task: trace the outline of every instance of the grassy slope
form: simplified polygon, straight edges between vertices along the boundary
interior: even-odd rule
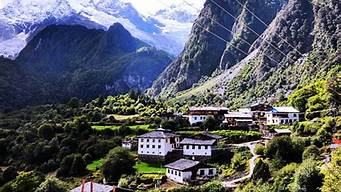
[[[160,167],[156,167],[147,163],[141,162],[137,162],[135,166],[134,167],[137,171],[137,173],[149,174],[152,173],[165,174],[166,170],[166,168]]]

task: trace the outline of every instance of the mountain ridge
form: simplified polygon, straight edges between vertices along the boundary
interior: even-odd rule
[[[291,91],[304,85],[317,78],[322,78],[328,71],[333,70],[339,71],[338,67],[341,63],[339,55],[340,53],[340,30],[337,26],[336,21],[340,19],[340,3],[336,1],[332,0],[312,4],[309,0],[290,0],[277,14],[258,40],[254,41],[247,51],[249,55],[245,61],[241,62],[236,62],[232,65],[218,65],[218,62],[213,63],[216,72],[212,72],[212,76],[208,75],[201,75],[197,77],[197,81],[193,82],[189,86],[179,89],[175,81],[164,76],[159,77],[154,83],[149,93],[164,98],[173,98],[172,101],[179,99],[184,101],[187,100],[195,100],[198,102],[193,104],[222,104],[230,106],[241,106],[260,100],[264,101],[272,97],[277,98],[286,97]],[[167,69],[173,68],[174,72],[180,71],[182,67],[176,66],[172,63]],[[188,73],[191,75],[184,75],[183,80],[196,73]],[[217,60],[220,56],[209,60],[212,61]],[[201,46],[200,42],[198,45],[193,44],[193,46]],[[235,46],[242,46],[239,43]],[[162,89],[159,87],[167,87]]]
[[[25,101],[11,101],[14,106],[31,105],[60,102],[74,97],[78,97],[87,100],[103,95],[118,94],[125,93],[131,90],[142,91],[151,86],[153,81],[171,61],[172,57],[165,52],[154,48],[134,37],[120,24],[116,23],[106,31],[99,29],[88,29],[84,26],[54,25],[48,26],[37,34],[20,53],[15,61],[5,60],[3,63],[13,64],[13,70],[18,70],[22,71],[22,77],[26,76],[30,78],[27,82],[23,83],[14,78],[5,79],[4,81],[11,81],[19,87],[23,86],[22,94],[18,93],[17,95],[22,95]],[[7,97],[5,93],[17,88],[15,86],[5,88],[0,97],[4,104]],[[28,91],[30,96],[23,93]],[[4,78],[9,75],[5,75],[1,78]]]

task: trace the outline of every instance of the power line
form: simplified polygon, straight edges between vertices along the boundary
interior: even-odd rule
[[[262,39],[268,43],[268,44],[274,48],[279,52],[285,56],[286,58],[290,59],[294,62],[296,62],[295,60],[287,56],[287,54],[282,51],[274,45],[268,40],[265,38],[261,37],[261,34],[260,34],[247,25],[244,26],[246,27],[252,32],[257,35],[257,37],[261,38]],[[208,0],[210,1],[214,4],[219,8],[229,15],[234,19],[237,20],[237,18],[231,13],[221,6],[215,1],[213,0]]]
[[[194,22],[194,25],[196,25],[212,35],[228,44],[235,48],[241,52],[246,56],[249,54],[239,48],[233,45],[223,38],[216,34],[210,31],[201,25],[196,22]]]
[[[251,14],[265,26],[268,27],[270,26],[267,24],[254,13],[250,10],[248,9],[246,3],[244,6],[239,0],[235,0],[238,4],[242,6]],[[278,37],[286,43],[292,48],[296,51],[302,56],[303,54],[293,46],[286,40],[280,36],[277,32],[274,32]]]
[[[207,16],[209,15],[207,14],[204,15],[215,23],[232,34],[233,32],[217,21],[211,17]],[[286,54],[279,49],[273,45],[268,41],[264,39],[263,40],[267,41],[267,43],[274,47],[277,50],[286,57],[290,59]],[[226,43],[239,50],[240,51],[246,53],[229,42],[228,43],[225,39],[219,38],[220,39],[221,39]],[[263,55],[267,57],[267,58],[279,65],[280,65],[279,62],[269,56],[265,54]],[[195,7],[191,4],[189,3],[185,0],[183,0],[184,3],[190,6],[198,11],[201,11]],[[193,23],[198,25],[205,30],[213,35],[217,37],[219,35],[214,34],[213,32],[209,31],[195,22],[196,23]],[[248,41],[242,38],[239,38],[250,46],[252,46]],[[252,29],[248,27],[251,30],[259,37],[262,37],[259,34]],[[233,15],[229,13],[235,20],[237,18],[233,16]],[[292,60],[295,62],[293,59]],[[247,57],[247,54],[246,55]]]

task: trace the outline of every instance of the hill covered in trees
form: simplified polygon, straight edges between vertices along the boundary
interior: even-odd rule
[[[255,2],[246,0],[237,2],[233,1],[220,1],[216,4],[211,1],[207,1],[204,8],[193,27],[191,36],[184,51],[161,75],[154,83],[149,93],[162,98],[174,98],[186,101],[199,100],[198,104],[204,104],[200,98],[212,98],[210,103],[238,107],[258,101],[264,101],[271,97],[277,99],[287,97],[292,91],[300,88],[318,79],[326,79],[328,73],[333,71],[332,75],[340,74],[340,30],[337,23],[340,18],[340,3],[334,0],[318,1],[300,0]]]
[[[2,81],[1,85],[2,90],[0,94],[0,106],[5,107],[21,107],[27,105],[33,105],[47,103],[53,103],[67,100],[72,97],[76,97],[88,100],[103,95],[127,93],[130,90],[137,90],[142,91],[151,86],[153,81],[171,61],[171,57],[165,52],[158,50],[135,38],[120,24],[116,23],[106,31],[102,30],[90,29],[80,26],[53,25],[47,27],[34,36],[20,53],[15,61],[1,59],[2,73],[0,77]]]

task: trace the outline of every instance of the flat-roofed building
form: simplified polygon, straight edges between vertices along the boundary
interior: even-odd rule
[[[267,125],[274,125],[287,124],[291,124],[297,121],[299,121],[299,111],[292,107],[273,107],[272,110],[266,113],[267,123]]]

